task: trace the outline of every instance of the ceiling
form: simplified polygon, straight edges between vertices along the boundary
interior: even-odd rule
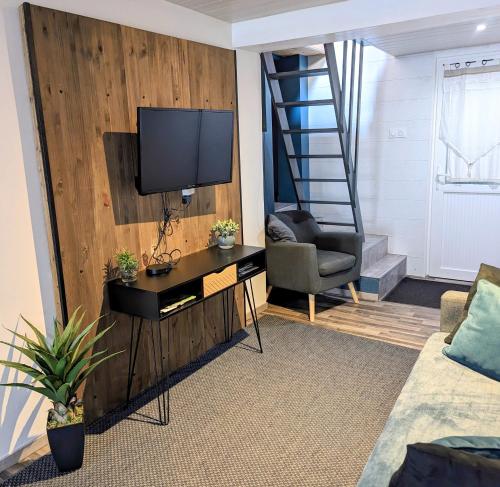
[[[236,22],[258,18],[282,13],[297,10],[324,5],[346,1],[348,0],[167,0],[170,2],[227,22]]]
[[[376,35],[371,36],[369,32],[365,32],[364,38],[367,42],[384,51],[392,55],[396,56],[448,49],[498,43],[500,43],[500,17],[487,17],[483,20],[479,19],[462,23],[438,26],[426,29],[381,36]],[[476,30],[477,24],[482,24],[486,25],[486,30],[479,32]]]
[[[274,51],[274,53],[283,56],[291,56],[299,54],[302,55],[307,56],[324,55],[324,44],[318,44],[314,45],[308,46],[286,49]]]
[[[477,46],[500,43],[500,16],[489,16],[484,19],[475,19],[470,21],[446,25],[442,25],[416,30],[401,31],[392,33],[382,33],[376,28],[368,28],[353,32],[345,33],[344,40],[353,38],[360,39],[394,56],[398,56],[451,49]],[[273,50],[278,54],[284,56],[299,54],[308,56],[324,54],[323,44],[315,44],[310,46]],[[486,28],[480,32],[475,28],[480,24],[484,24]],[[341,40],[337,34],[335,40]]]

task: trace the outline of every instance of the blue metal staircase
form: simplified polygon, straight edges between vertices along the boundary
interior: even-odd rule
[[[262,63],[270,89],[273,106],[276,113],[284,143],[298,208],[310,209],[312,205],[320,205],[347,206],[351,208],[352,217],[351,221],[333,221],[318,219],[320,224],[342,227],[351,227],[364,236],[357,186],[360,107],[364,43],[353,40],[343,42],[342,72],[340,74],[333,42],[324,44],[324,49],[327,68],[277,72],[274,55],[271,51],[261,54]],[[327,99],[290,101],[284,100],[280,84],[281,79],[328,76],[332,97]],[[290,127],[287,110],[296,107],[315,107],[318,106],[333,106],[332,126],[321,128],[300,127],[295,129]],[[331,134],[339,143],[339,153],[302,154],[296,152],[292,136],[299,134]],[[346,178],[301,177],[301,165],[303,161],[312,162],[318,159],[330,159],[332,164],[342,163]],[[335,197],[333,184],[331,192],[332,197],[327,199],[312,199],[307,196],[310,183],[346,183],[348,198],[344,200]],[[350,69],[349,84],[347,82],[348,51],[350,50]],[[354,111],[354,97],[357,97],[356,109]]]

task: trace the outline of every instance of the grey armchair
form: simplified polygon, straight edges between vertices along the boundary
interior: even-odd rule
[[[356,233],[338,232],[324,232],[309,212],[301,210],[277,212],[275,216],[288,226],[295,235],[297,242],[283,241],[274,241],[266,234],[267,262],[267,273],[269,285],[309,294],[309,321],[315,321],[315,295],[321,292],[347,284],[355,303],[359,303],[353,281],[359,280],[362,257],[362,236]]]

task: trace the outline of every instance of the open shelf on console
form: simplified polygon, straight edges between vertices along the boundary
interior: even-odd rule
[[[238,262],[237,267],[237,274],[238,282],[241,282],[262,272],[266,270],[266,262],[265,253],[261,252],[252,256],[247,257]]]
[[[201,279],[197,279],[192,281],[165,291],[159,294],[159,306],[161,319],[168,317],[203,300],[202,283]],[[175,306],[177,302],[179,305]],[[188,299],[194,297],[194,299]]]

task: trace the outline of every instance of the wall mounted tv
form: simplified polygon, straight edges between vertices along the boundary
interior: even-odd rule
[[[232,172],[233,137],[233,112],[228,110],[213,110],[150,108],[139,107],[137,112],[139,164],[136,185],[141,195],[165,192],[231,182]]]

